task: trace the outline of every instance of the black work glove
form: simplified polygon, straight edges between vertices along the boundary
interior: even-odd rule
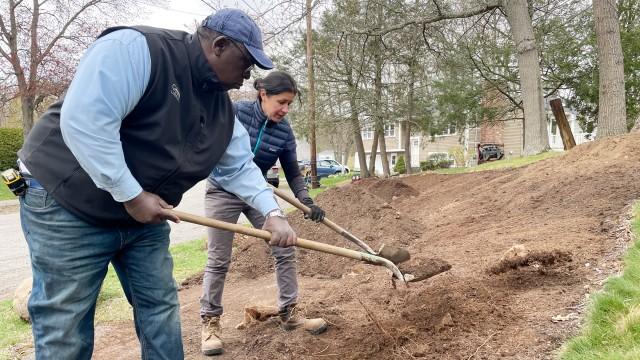
[[[303,198],[302,203],[309,207],[311,211],[310,214],[305,214],[305,219],[310,219],[316,222],[320,222],[324,219],[325,215],[325,211],[320,208],[320,207],[313,203],[313,200],[310,198]]]

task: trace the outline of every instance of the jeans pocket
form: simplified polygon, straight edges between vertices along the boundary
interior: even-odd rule
[[[42,189],[32,188],[28,188],[22,198],[22,205],[33,210],[44,210],[50,207],[56,201],[49,194],[46,190]]]

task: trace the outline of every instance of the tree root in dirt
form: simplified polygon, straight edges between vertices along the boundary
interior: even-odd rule
[[[273,306],[263,306],[257,305],[253,306],[245,307],[244,312],[244,317],[242,322],[236,325],[236,329],[242,330],[246,328],[254,323],[259,322],[263,322],[278,316],[279,312],[277,307]]]
[[[495,275],[503,273],[523,267],[527,267],[532,266],[536,267],[545,266],[551,266],[572,261],[571,253],[563,251],[556,250],[552,251],[529,251],[521,256],[517,256],[508,258],[504,258],[495,265],[489,268],[488,272]]]

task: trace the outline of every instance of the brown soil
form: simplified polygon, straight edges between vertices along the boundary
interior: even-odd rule
[[[507,259],[503,259],[489,269],[489,272],[495,274],[499,274],[522,267],[531,266],[541,271],[546,271],[547,268],[553,267],[563,263],[571,261],[571,253],[555,250],[553,251],[533,251],[524,256]]]
[[[602,279],[619,270],[619,258],[627,243],[625,227],[629,205],[640,196],[640,135],[635,134],[581,145],[562,156],[517,169],[454,175],[421,174],[392,180],[366,180],[328,191],[319,196],[317,201],[327,212],[327,216],[376,248],[383,243],[406,247],[417,265],[438,257],[451,264],[451,270],[426,280],[394,289],[388,272],[383,268],[323,254],[300,250],[298,263],[301,287],[301,308],[310,316],[322,316],[331,324],[325,334],[314,336],[301,332],[284,332],[272,321],[258,322],[241,331],[232,328],[243,319],[243,307],[251,305],[273,305],[275,301],[273,265],[261,240],[237,237],[233,268],[226,286],[224,327],[227,352],[219,359],[552,359],[560,344],[577,330],[579,319],[560,322],[551,322],[553,316],[584,311],[585,294],[599,288]],[[125,323],[98,330],[95,358],[137,358],[138,348],[132,324]],[[200,360],[199,345],[198,299],[201,289],[195,280],[181,291],[183,332],[186,358]],[[355,248],[325,227],[304,220],[298,212],[289,218],[300,237]],[[525,245],[529,253],[517,263],[511,263],[501,256],[514,245]]]

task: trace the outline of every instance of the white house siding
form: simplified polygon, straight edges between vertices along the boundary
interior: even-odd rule
[[[514,157],[518,157],[522,155],[523,145],[523,120],[510,120],[505,122],[503,137],[504,149],[504,153],[506,158]]]
[[[589,134],[584,132],[580,126],[577,120],[576,114],[572,112],[566,112],[566,116],[570,126],[576,145],[578,145],[591,140],[595,137],[596,133]],[[551,114],[548,118],[548,123],[549,141],[551,149],[556,151],[560,151],[564,150],[564,146],[559,130],[555,124],[555,120]]]
[[[448,155],[450,149],[456,146],[462,146],[459,142],[461,136],[457,134],[435,136],[433,139],[429,136],[411,136],[412,152],[412,167],[419,167],[420,162],[425,161],[433,154],[438,153],[443,153]],[[387,155],[390,166],[393,170],[395,156],[396,160],[399,155],[404,155],[404,147],[394,145],[400,145],[400,135],[396,130],[396,137],[386,137]],[[367,164],[369,164],[370,159],[372,140],[363,140],[365,151],[367,158]],[[382,163],[378,147],[378,154],[376,157],[375,172],[378,176],[382,174]],[[475,150],[471,149],[477,142],[473,136],[468,143],[469,151],[473,154]],[[354,169],[358,171],[360,170],[358,154],[356,152],[354,162]],[[418,146],[414,147],[414,141],[418,141]]]
[[[474,164],[478,143],[483,141],[481,137],[481,132],[479,128],[472,128],[465,131],[465,137],[459,134],[441,135],[433,137],[424,135],[411,137],[412,150],[412,167],[418,167],[420,162],[428,160],[430,155],[437,153],[448,154],[453,147],[466,145],[468,163]],[[506,158],[522,156],[523,144],[523,120],[507,120],[500,127],[502,141],[497,141],[503,144]],[[395,125],[395,136],[385,138],[387,147],[387,155],[392,169],[393,158],[404,153],[399,124]],[[575,113],[567,112],[567,117],[577,145],[595,138],[595,132],[592,134],[584,133],[577,122]],[[550,146],[552,150],[563,150],[563,144],[557,129],[553,135],[552,128],[554,121],[551,114],[548,129]],[[369,163],[372,140],[368,139],[363,141],[368,163]],[[375,170],[376,174],[382,174],[382,166],[378,148],[378,153]],[[355,153],[354,169],[359,170],[358,154]],[[418,141],[418,145],[416,147],[414,141]]]

